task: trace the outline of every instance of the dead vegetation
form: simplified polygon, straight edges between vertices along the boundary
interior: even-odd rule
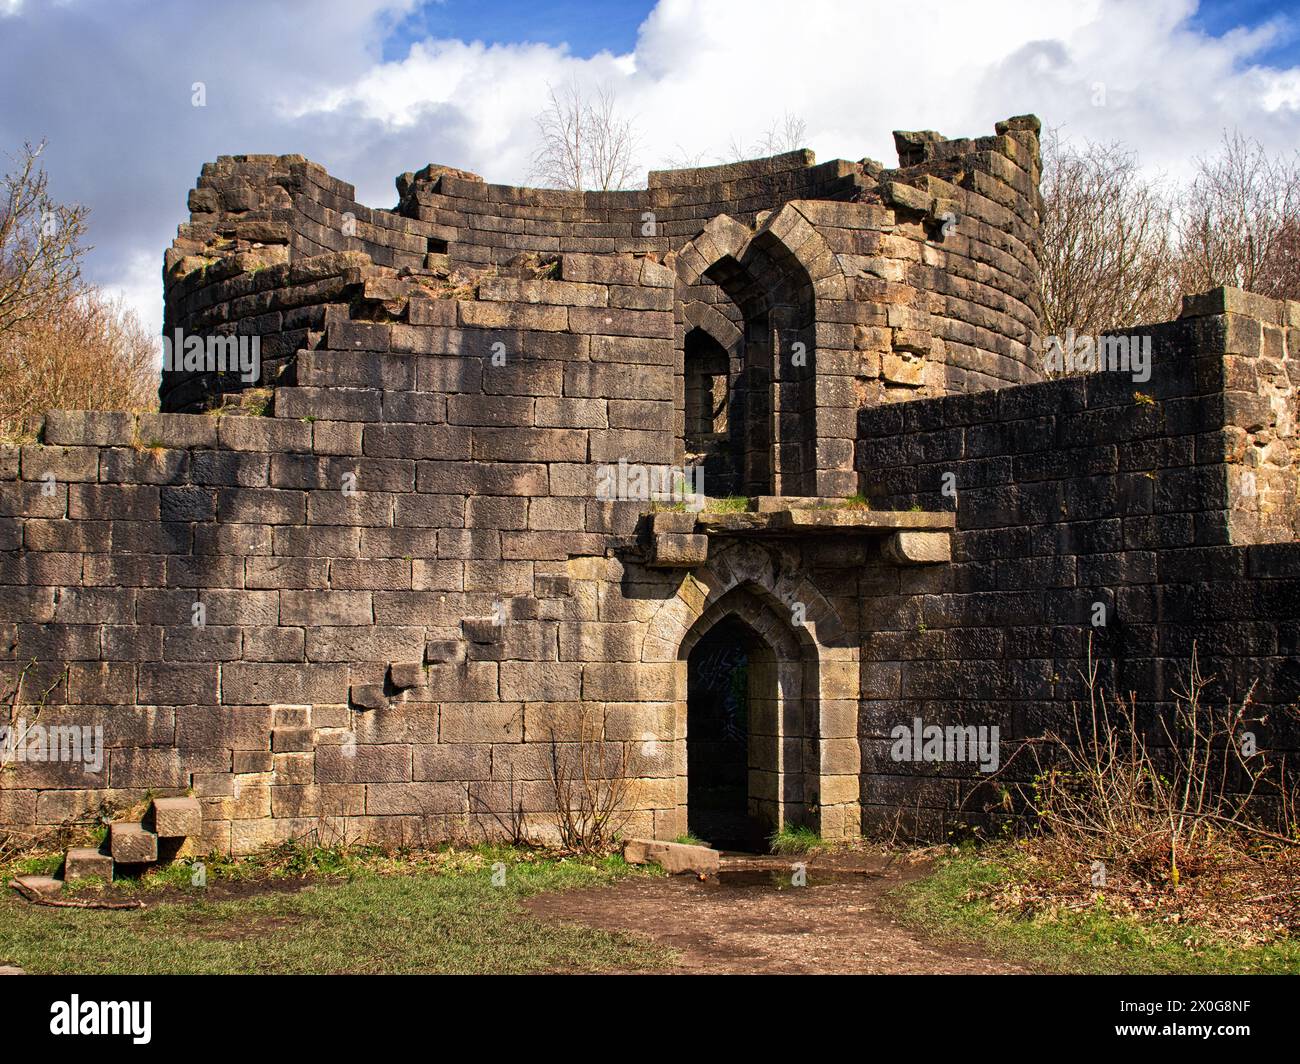
[[[49,409],[141,410],[154,407],[158,381],[154,343],[138,318],[119,301],[81,279],[81,262],[85,253],[88,211],[83,207],[58,204],[49,194],[47,176],[39,161],[43,146],[25,145],[0,183],[0,439],[32,439],[39,417]]]
[[[593,711],[585,711],[580,720],[577,741],[560,741],[552,730],[550,745],[549,770],[559,843],[564,849],[581,853],[600,853],[613,847],[617,835],[629,818],[627,803],[631,787],[626,744],[606,742],[603,713],[598,719]]]
[[[989,887],[984,897],[996,909],[1027,918],[1054,911],[1088,911],[1100,905],[1113,912],[1191,928],[1188,935],[1216,934],[1244,943],[1268,942],[1300,932],[1300,789],[1286,756],[1263,745],[1269,718],[1253,703],[1250,691],[1240,702],[1219,703],[1208,697],[1213,677],[1202,676],[1195,651],[1167,712],[1139,708],[1136,699],[1111,696],[1097,683],[1097,667],[1090,653],[1085,678],[1088,703],[1074,707],[1072,727],[1024,743],[997,775],[1005,777],[1016,763],[1031,759],[1029,784],[1004,783],[1008,804],[1025,808],[1033,827],[1019,842],[1012,880]],[[1293,707],[1277,725],[1293,727],[1298,715]]]
[[[1217,152],[1198,159],[1192,179],[1181,183],[1146,173],[1137,154],[1121,144],[1068,141],[1053,129],[1043,136],[1041,291],[1044,335],[1064,335],[1067,329],[1090,336],[1170,320],[1178,316],[1182,296],[1230,285],[1276,299],[1300,299],[1300,153],[1271,153],[1260,143],[1235,131],[1225,132]]]

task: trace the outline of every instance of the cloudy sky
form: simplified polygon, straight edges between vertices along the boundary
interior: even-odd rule
[[[354,185],[365,204],[393,206],[395,175],[434,161],[472,170],[492,181],[521,183],[536,145],[534,120],[548,87],[571,78],[610,86],[640,130],[643,170],[687,154],[713,161],[734,140],[750,142],[786,112],[805,119],[808,145],[820,159],[872,157],[893,165],[891,130],[931,128],[951,136],[984,134],[1002,117],[1032,111],[1070,137],[1124,141],[1138,150],[1144,166],[1176,175],[1234,126],[1279,150],[1300,146],[1300,13],[1288,15],[1292,0],[852,0],[559,0],[317,0],[313,2],[134,0],[0,0],[0,151],[11,153],[25,141],[49,140],[44,157],[55,197],[91,207],[90,278],[123,293],[151,327],[161,323],[161,261],[202,163],[224,153],[302,153]],[[206,106],[192,106],[196,81],[206,88]]]

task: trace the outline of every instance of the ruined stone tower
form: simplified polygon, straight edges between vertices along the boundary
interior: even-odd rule
[[[324,823],[385,843],[553,830],[559,762],[619,776],[624,833],[676,838],[707,808],[725,832],[803,824],[835,838],[890,824],[903,808],[923,833],[988,809],[978,787],[988,766],[901,760],[889,735],[916,722],[998,727],[1004,745],[1042,732],[1080,695],[1077,668],[1092,646],[1113,686],[1160,704],[1174,665],[1195,640],[1214,643],[1228,694],[1254,679],[1265,704],[1295,698],[1296,575],[1293,383],[1300,308],[1224,290],[1189,302],[1179,321],[1143,330],[1156,352],[1149,385],[1112,373],[1046,380],[1039,331],[1039,121],[1020,116],[977,140],[898,132],[899,166],[814,160],[808,151],[704,169],[653,172],[644,191],[573,193],[498,186],[442,166],[400,176],[395,210],[362,207],[349,186],[300,156],[232,156],[205,166],[164,269],[169,360],[159,415],[50,413],[41,444],[3,452],[1,631],[11,673],[28,661],[27,689],[53,680],[46,719],[99,721],[108,751],[103,771],[29,762],[0,782],[0,822],[51,826],[107,800],[192,791],[202,799],[204,844],[240,853]]]

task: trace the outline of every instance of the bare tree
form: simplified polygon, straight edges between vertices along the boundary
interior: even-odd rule
[[[548,85],[549,104],[536,118],[541,144],[534,158],[528,180],[545,186],[577,191],[588,189],[605,190],[627,187],[636,177],[636,136],[632,122],[618,112],[614,92],[607,86],[601,86],[588,93],[575,79],[558,89]]]
[[[756,141],[748,145],[734,135],[729,144],[727,161],[737,161],[775,155],[796,150],[805,146],[807,131],[806,121],[787,111],[780,119],[774,119]]]
[[[1300,152],[1288,158],[1270,155],[1259,142],[1236,131],[1224,134],[1218,155],[1199,160],[1197,174],[1183,196],[1178,237],[1183,290],[1198,293],[1224,284],[1276,298],[1300,299]]]
[[[86,208],[56,204],[48,194],[48,178],[38,159],[45,147],[44,141],[34,149],[28,142],[14,161],[14,166],[0,182],[0,334],[37,315],[41,308],[68,297],[79,283],[81,258],[87,249],[84,244]]]
[[[0,438],[28,437],[37,418],[50,408],[138,409],[152,406],[157,387],[154,344],[137,317],[121,304],[81,281],[80,270],[88,212],[84,207],[57,204],[49,195],[47,175],[38,162],[44,146],[25,146],[0,187]]]
[[[1171,234],[1171,205],[1159,185],[1140,174],[1135,156],[1117,144],[1085,143],[1079,146],[1064,144],[1055,130],[1043,139],[1043,199],[1041,292],[1044,334],[1062,335],[1067,329],[1090,336],[1127,326],[1165,320],[1177,314],[1178,291]]]

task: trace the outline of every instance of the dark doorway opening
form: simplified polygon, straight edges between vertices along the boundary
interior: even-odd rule
[[[750,794],[752,693],[757,679],[770,671],[763,668],[757,637],[749,627],[733,616],[720,621],[697,642],[688,657],[687,724],[688,827],[692,835],[722,849],[757,850],[763,836],[751,809]]]

